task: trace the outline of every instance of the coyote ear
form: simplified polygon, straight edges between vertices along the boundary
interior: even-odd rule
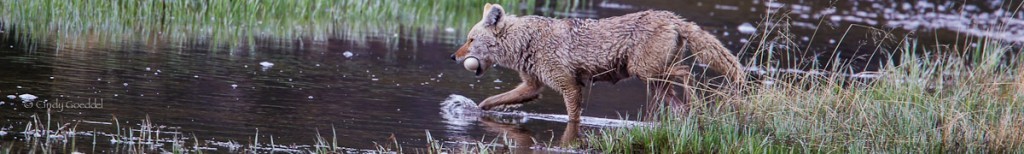
[[[501,20],[505,14],[504,10],[500,5],[496,4],[491,4],[489,3],[485,5],[483,21],[485,26],[494,26],[498,24]]]

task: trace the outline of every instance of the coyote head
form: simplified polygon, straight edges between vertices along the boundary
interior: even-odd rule
[[[506,13],[500,5],[487,3],[484,7],[483,16],[482,20],[475,25],[469,32],[467,42],[460,47],[455,53],[451,55],[452,60],[464,65],[467,70],[474,71],[476,76],[479,77],[491,66],[495,64],[495,60],[494,59],[500,51],[499,43],[495,36],[499,25]]]

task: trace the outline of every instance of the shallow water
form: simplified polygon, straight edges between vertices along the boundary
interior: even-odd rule
[[[489,132],[474,118],[463,124],[446,121],[440,104],[451,94],[459,94],[478,100],[514,87],[517,77],[513,72],[494,71],[482,78],[476,78],[446,58],[453,47],[444,43],[400,41],[396,50],[384,50],[378,45],[371,44],[366,47],[353,46],[351,42],[339,40],[312,43],[305,46],[289,47],[273,45],[255,48],[255,52],[213,51],[201,46],[155,46],[135,45],[95,48],[67,48],[57,51],[51,46],[41,46],[34,51],[3,49],[0,68],[4,71],[0,92],[6,95],[32,94],[40,97],[37,101],[68,103],[101,103],[103,108],[54,110],[52,122],[79,124],[78,130],[116,131],[110,124],[89,122],[112,122],[114,117],[133,126],[148,117],[154,124],[181,128],[173,131],[193,133],[200,139],[222,142],[233,141],[245,143],[258,133],[268,139],[272,134],[276,143],[312,144],[317,130],[324,134],[329,133],[332,127],[336,129],[340,145],[371,150],[376,142],[384,142],[393,133],[401,144],[416,147],[424,145],[425,130],[431,130],[433,136],[441,138],[478,138],[482,136],[495,136],[496,132]],[[636,112],[639,104],[627,103],[643,99],[638,97],[596,97],[618,92],[642,97],[642,87],[625,86],[612,90],[599,90],[603,87],[596,87],[591,101],[586,116],[613,118]],[[16,99],[4,99],[0,113],[4,113],[0,125],[12,132],[22,131],[32,115],[46,116],[46,110],[26,107]],[[564,113],[557,94],[547,91],[545,100],[517,109],[536,113]],[[564,125],[557,122],[538,121],[525,124],[535,129],[537,138],[561,134]],[[19,135],[7,135],[5,140],[18,139]],[[636,108],[632,110],[616,110],[621,107]]]
[[[340,146],[360,149],[374,149],[377,143],[389,143],[392,136],[402,145],[411,148],[424,147],[428,130],[433,138],[454,141],[478,141],[509,133],[519,139],[532,138],[544,145],[551,141],[558,142],[564,135],[566,124],[555,115],[565,114],[560,95],[547,89],[542,99],[513,110],[527,116],[495,118],[468,113],[455,113],[441,104],[453,94],[479,101],[486,97],[513,88],[518,80],[515,72],[502,69],[490,70],[483,78],[477,78],[448,59],[462,37],[458,35],[464,27],[413,32],[375,32],[357,40],[346,38],[304,38],[284,40],[261,38],[251,45],[224,47],[200,40],[173,41],[158,38],[110,43],[92,41],[104,38],[103,34],[82,37],[69,41],[30,40],[6,35],[17,31],[17,27],[4,27],[0,53],[0,95],[14,98],[0,97],[0,144],[26,149],[24,141],[34,138],[24,128],[34,121],[48,122],[55,126],[70,123],[77,130],[115,134],[119,121],[122,128],[140,128],[145,120],[169,133],[164,138],[179,134],[191,137],[212,149],[229,150],[233,141],[245,147],[258,134],[262,145],[272,138],[275,145],[312,145],[318,132],[328,137],[335,130]],[[790,12],[796,48],[808,48],[804,53],[776,53],[796,58],[778,60],[779,66],[786,68],[815,67],[798,64],[822,61],[811,65],[828,66],[835,59],[854,62],[849,70],[875,70],[886,57],[875,52],[878,46],[896,46],[891,43],[879,43],[870,41],[880,36],[865,28],[849,28],[852,23],[879,28],[898,36],[908,35],[936,42],[962,42],[965,37],[985,36],[1011,42],[1021,42],[1024,26],[1023,14],[1009,9],[1019,6],[1019,2],[973,1],[965,5],[958,1],[880,2],[858,1],[831,3],[815,1],[788,1],[767,3],[760,1],[698,1],[684,2],[657,0],[625,1],[597,0],[571,12],[556,12],[539,9],[535,14],[562,17],[607,17],[648,9],[662,9],[674,11],[719,36],[731,50],[746,51],[744,44],[757,41],[752,35],[764,30],[757,27],[766,13],[777,8]],[[593,119],[635,119],[645,100],[645,86],[635,79],[614,84],[600,83],[587,89],[584,116]],[[36,106],[39,102],[102,105],[94,108],[78,109],[51,109],[50,114]],[[120,151],[118,144],[100,142],[98,147],[79,146],[77,151]],[[618,126],[628,122],[617,121],[612,126],[582,123],[583,130]],[[90,135],[75,141],[82,145],[89,145]],[[29,96],[39,97],[28,103],[21,102]],[[740,53],[745,60],[752,59],[751,53]],[[111,140],[108,136],[98,135],[100,141]],[[1000,30],[997,34],[985,30]]]

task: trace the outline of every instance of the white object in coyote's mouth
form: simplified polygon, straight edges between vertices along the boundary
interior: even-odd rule
[[[470,71],[477,71],[478,68],[479,70],[480,65],[479,61],[477,58],[473,57],[468,57],[470,58],[465,59],[463,63],[463,64],[465,68],[466,69]]]

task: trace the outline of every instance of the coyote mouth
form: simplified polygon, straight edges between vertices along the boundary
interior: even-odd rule
[[[476,70],[475,69],[474,73],[476,77],[480,77],[482,76],[484,71],[482,70],[483,68],[482,66],[478,66]]]

